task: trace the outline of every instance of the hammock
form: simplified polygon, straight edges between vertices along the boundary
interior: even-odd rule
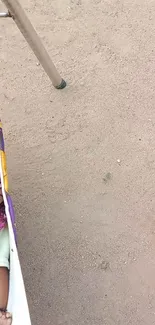
[[[7,306],[8,311],[12,313],[13,319],[12,325],[31,325],[30,317],[25,290],[22,273],[20,265],[16,243],[16,234],[15,217],[11,198],[8,191],[8,182],[6,164],[6,160],[4,148],[4,141],[1,122],[0,123],[0,174],[2,190],[3,197],[5,206],[5,210],[7,218],[10,238],[10,284],[9,293],[8,308]]]

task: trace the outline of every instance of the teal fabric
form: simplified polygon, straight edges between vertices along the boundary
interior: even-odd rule
[[[9,258],[10,252],[9,237],[9,233],[8,228],[3,228],[5,229],[0,230],[0,267],[5,267],[9,269]]]

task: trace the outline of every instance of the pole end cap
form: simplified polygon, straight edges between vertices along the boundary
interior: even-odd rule
[[[67,84],[65,80],[63,78],[60,84],[60,85],[54,87],[57,89],[64,89],[65,88]]]

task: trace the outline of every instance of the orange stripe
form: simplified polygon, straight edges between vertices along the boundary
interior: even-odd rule
[[[5,191],[8,192],[8,180],[7,171],[6,160],[6,156],[4,151],[0,150],[2,165],[2,169],[4,184]]]

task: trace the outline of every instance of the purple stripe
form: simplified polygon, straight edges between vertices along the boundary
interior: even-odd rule
[[[7,192],[6,195],[6,196],[9,208],[10,215],[13,229],[14,234],[15,238],[15,242],[17,238],[17,236],[15,222],[15,215],[13,206],[11,197],[10,196]],[[2,128],[0,128],[0,150],[3,151],[4,151],[5,146],[4,144],[4,140]],[[0,121],[1,123],[1,119]]]
[[[15,238],[15,241],[17,241],[17,236],[15,222],[15,215],[13,206],[12,201],[12,200],[9,194],[6,193],[7,200],[9,208],[10,215],[13,229],[14,234]]]
[[[4,151],[4,140],[3,135],[2,128],[0,128],[0,150]]]

